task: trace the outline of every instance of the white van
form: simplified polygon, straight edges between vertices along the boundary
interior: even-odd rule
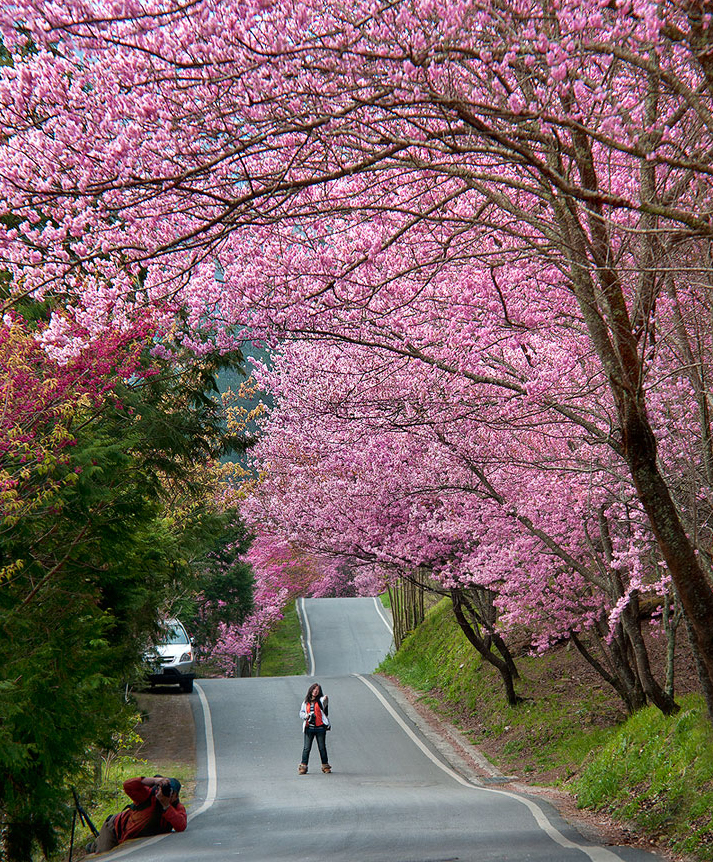
[[[194,653],[192,641],[182,623],[177,619],[166,619],[161,624],[162,635],[159,640],[145,652],[145,660],[149,670],[147,680],[150,686],[178,684],[183,692],[189,693],[193,690],[194,672]]]

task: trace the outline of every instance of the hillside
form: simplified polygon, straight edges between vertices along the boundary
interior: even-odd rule
[[[701,699],[693,693],[697,680],[684,653],[677,662],[677,697],[683,709],[675,716],[667,719],[652,707],[628,719],[617,696],[573,649],[560,648],[538,657],[522,654],[516,658],[521,677],[517,690],[526,699],[517,707],[508,707],[497,674],[478,657],[457,626],[446,601],[430,610],[423,624],[407,638],[399,652],[384,662],[378,670],[421,694],[421,698],[435,713],[453,724],[503,772],[535,785],[553,787],[569,793],[577,804],[611,817],[620,824],[618,838],[666,849],[670,858],[713,861],[713,730],[707,720]],[[662,660],[654,648],[655,661]]]

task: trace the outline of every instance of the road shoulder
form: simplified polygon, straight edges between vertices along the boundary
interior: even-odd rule
[[[565,821],[575,828],[585,841],[611,846],[632,846],[651,852],[670,862],[683,862],[684,857],[672,855],[651,841],[642,838],[633,831],[600,813],[577,808],[576,798],[565,790],[526,783],[520,776],[504,774],[456,727],[441,716],[425,702],[422,695],[389,676],[378,674],[376,679],[449,766],[458,772],[476,786],[494,786],[549,803]]]

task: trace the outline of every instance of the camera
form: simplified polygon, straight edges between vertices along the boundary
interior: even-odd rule
[[[171,781],[165,780],[158,785],[162,794],[166,796],[170,796],[172,792]]]

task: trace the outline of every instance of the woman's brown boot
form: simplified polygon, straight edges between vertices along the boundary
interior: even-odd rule
[[[302,775],[307,773],[308,769],[307,765],[303,763],[300,763],[298,767],[298,774]]]

